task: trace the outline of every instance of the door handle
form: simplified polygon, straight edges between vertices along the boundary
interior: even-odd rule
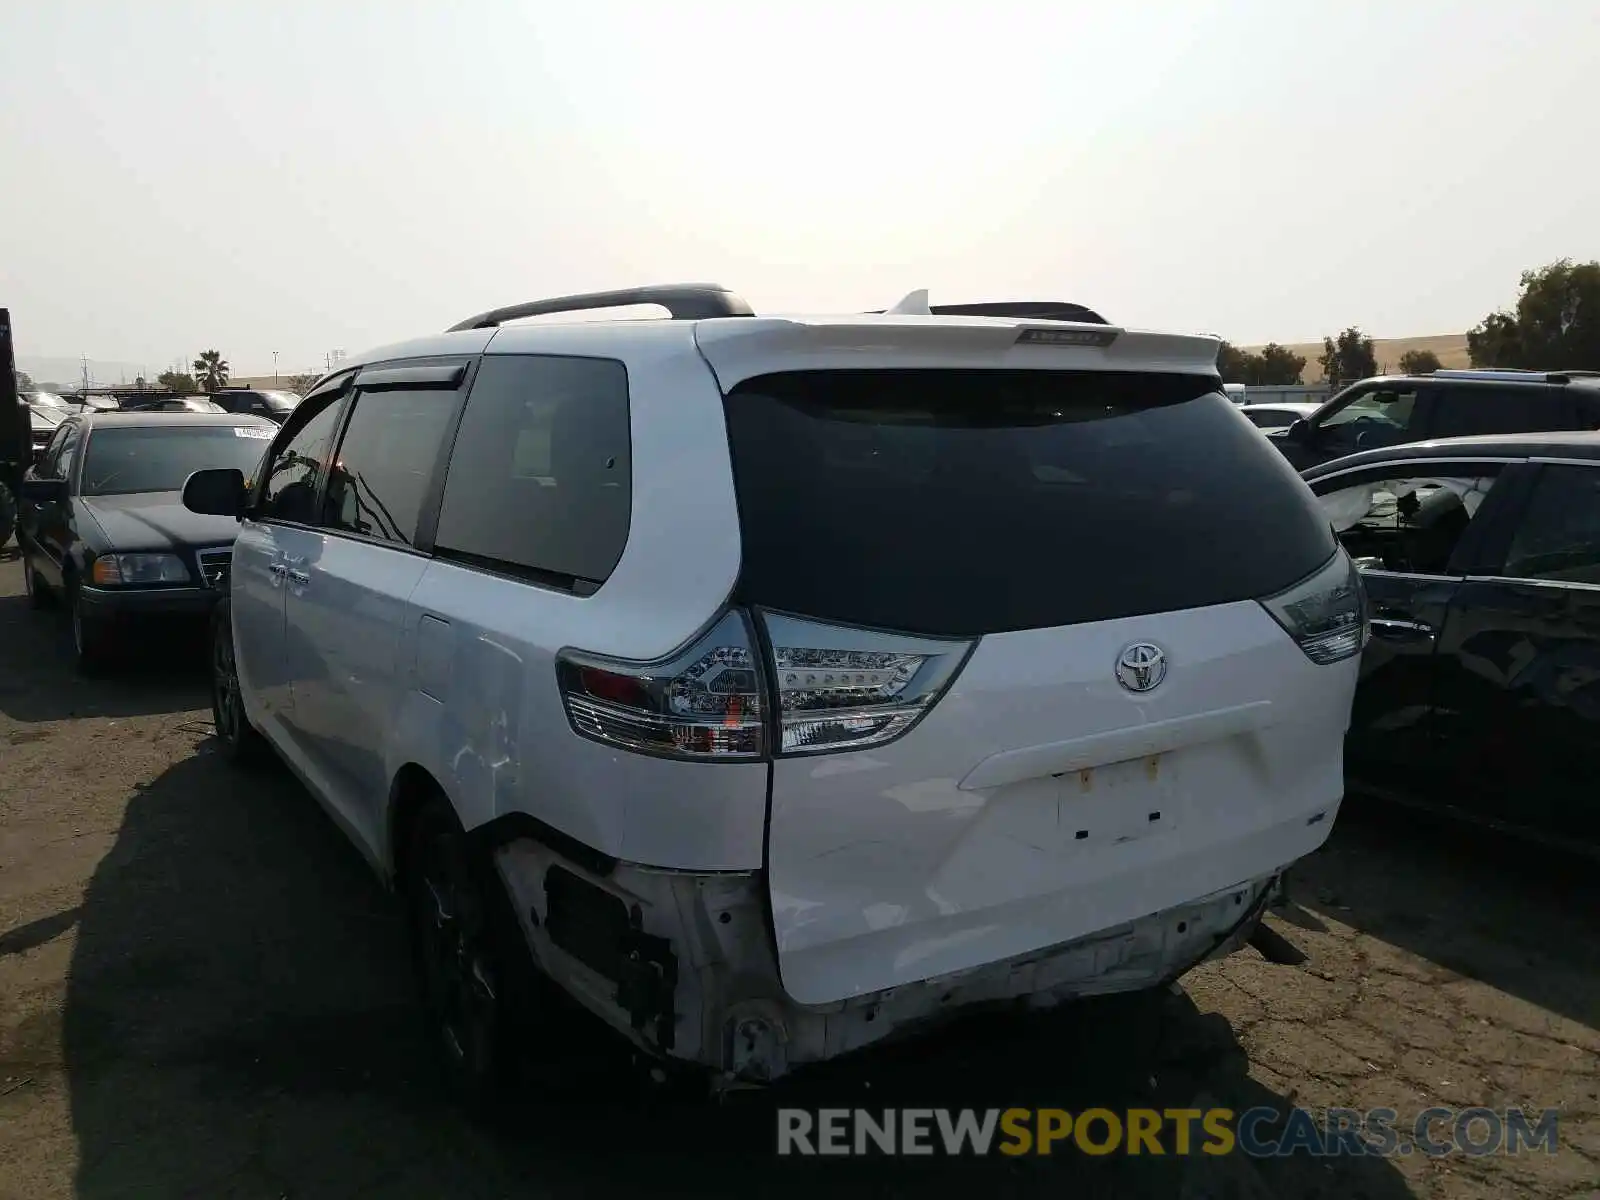
[[[1399,642],[1425,642],[1431,644],[1435,641],[1436,631],[1430,626],[1424,623],[1406,619],[1374,617],[1369,622],[1373,636]]]
[[[288,578],[294,583],[304,586],[310,583],[310,576],[308,572],[295,569],[286,568]]]
[[[282,562],[274,562],[269,565],[269,573],[280,578],[288,574],[288,568],[286,564]]]

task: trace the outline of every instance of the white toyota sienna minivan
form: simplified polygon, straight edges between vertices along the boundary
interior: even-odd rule
[[[919,293],[886,314],[765,318],[719,287],[692,284],[540,301],[482,314],[449,331],[348,360],[288,416],[255,476],[208,470],[188,479],[187,505],[240,518],[228,592],[213,627],[217,739],[236,760],[272,746],[408,904],[424,995],[455,1081],[476,1096],[498,1080],[521,1007],[552,982],[649,1053],[731,1080],[766,1081],[982,1001],[1047,1006],[1075,996],[1159,987],[1247,940],[1279,874],[1326,839],[1342,797],[1341,750],[1366,631],[1361,584],[1302,480],[1223,395],[1215,339],[1121,330],[1074,306],[929,306]],[[670,319],[507,323],[531,316],[650,303]]]

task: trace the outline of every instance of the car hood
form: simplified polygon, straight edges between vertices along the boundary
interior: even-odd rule
[[[88,497],[80,497],[77,502],[88,511],[104,532],[113,549],[159,549],[163,546],[201,546],[231,543],[237,535],[238,523],[236,518],[194,513],[183,506],[179,491]]]

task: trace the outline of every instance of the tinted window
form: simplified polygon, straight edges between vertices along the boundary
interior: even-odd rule
[[[1416,439],[1419,393],[1415,390],[1374,389],[1358,394],[1352,401],[1319,422],[1316,435],[1318,446],[1326,453],[1344,453],[1399,444]]]
[[[1509,550],[1504,574],[1511,577],[1600,584],[1600,469],[1571,466],[1545,466]]]
[[[112,428],[96,427],[89,438],[80,492],[86,496],[181,490],[190,474],[207,468],[238,468],[249,479],[262,457],[271,429],[225,426],[143,426]]]
[[[410,546],[414,542],[416,526],[458,395],[454,390],[428,389],[413,391],[377,391],[358,394],[330,474],[324,504],[322,525]]]
[[[751,380],[725,399],[744,543],[741,595],[750,602],[817,618],[904,631],[961,635],[1059,625],[1204,606],[1273,594],[1316,570],[1336,549],[1330,529],[1293,469],[1247,425],[1209,377],[1098,372],[886,370],[796,372]]]
[[[315,495],[320,467],[328,456],[341,407],[340,397],[334,397],[305,424],[278,453],[264,482],[259,514],[262,518],[310,524],[315,520]]]
[[[44,477],[63,478],[60,460],[67,441],[78,427],[75,422],[74,424],[58,427],[46,447],[39,469],[39,474]]]
[[[1558,396],[1543,388],[1500,389],[1484,387],[1452,387],[1437,390],[1430,436],[1443,437],[1545,430],[1562,428],[1562,404]]]
[[[440,550],[548,574],[562,580],[604,581],[615,567],[628,537],[631,497],[630,434],[626,370],[619,361],[561,356],[485,356],[464,412],[451,459],[436,538]]]
[[[51,448],[54,456],[52,475],[57,478],[71,480],[82,435],[82,426],[74,424],[59,437],[59,443]]]

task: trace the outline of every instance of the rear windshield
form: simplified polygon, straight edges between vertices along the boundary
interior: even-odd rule
[[[756,378],[734,388],[725,401],[742,527],[741,600],[798,614],[884,629],[967,636],[1192,608],[1272,595],[1311,573],[1335,551],[1334,535],[1295,471],[1235,410],[1214,377],[1100,372],[880,370],[795,372]]]

